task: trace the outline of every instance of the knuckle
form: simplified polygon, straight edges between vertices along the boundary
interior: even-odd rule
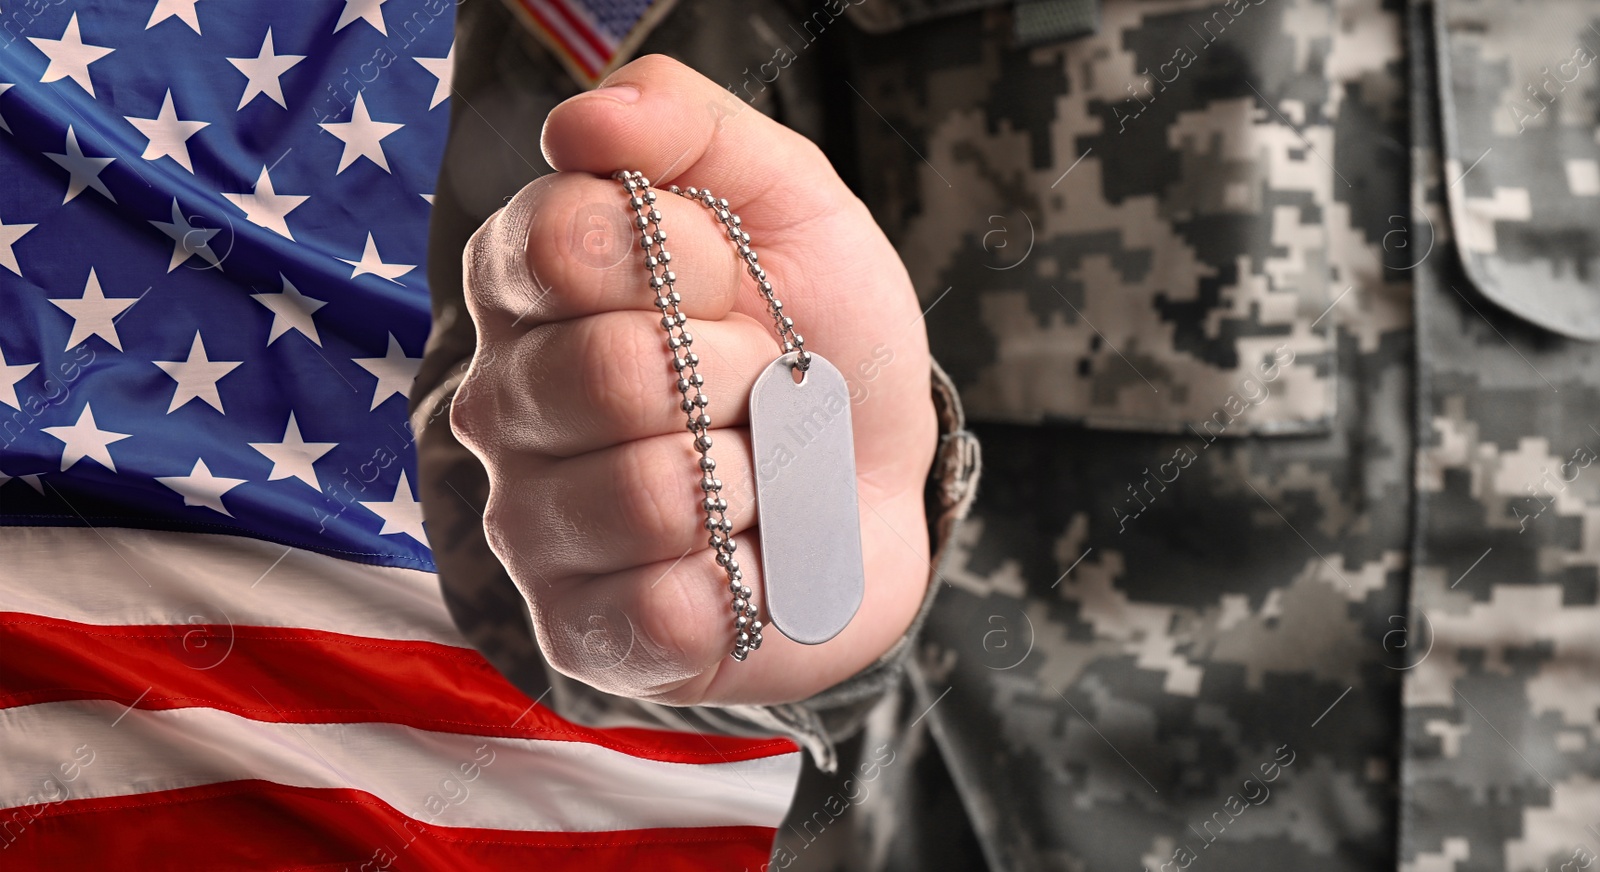
[[[486,540],[491,550],[506,568],[511,577],[522,587],[525,581],[518,570],[524,563],[517,559],[517,537],[510,535],[510,531],[517,529],[516,517],[517,513],[513,507],[508,505],[503,489],[491,484],[483,515],[483,523]]]
[[[451,401],[449,419],[451,430],[462,444],[478,455],[487,464],[491,459],[483,455],[486,445],[482,423],[487,420],[484,399],[487,392],[484,384],[485,376],[475,356],[474,362],[458,387]]]
[[[545,465],[520,463],[513,467],[503,465],[489,474],[490,484],[482,515],[484,534],[489,547],[527,600],[532,603],[547,593],[552,582],[578,572],[587,546],[581,535],[582,525],[573,513],[573,490]]]
[[[488,465],[502,452],[550,453],[562,430],[552,418],[549,397],[551,371],[544,353],[559,325],[541,325],[513,339],[484,341],[476,351],[472,362],[451,403],[451,427],[462,442]]]
[[[506,397],[507,385],[488,358],[480,359],[476,354],[473,364],[457,390],[451,405],[450,424],[458,439],[478,456],[492,470],[498,454],[504,446],[504,427],[500,424],[507,405]]]
[[[464,250],[463,294],[469,314],[481,331],[491,306],[495,275],[490,266],[500,240],[495,227],[499,220],[499,215],[491,217],[472,234]]]
[[[512,199],[517,208],[506,207],[495,213],[474,232],[465,247],[463,262],[463,290],[469,313],[481,330],[502,321],[509,322],[524,314],[530,301],[522,298],[526,295],[526,279],[517,275],[528,268],[522,257],[526,227],[517,226],[518,218],[528,208],[535,215],[542,211],[541,204],[549,198],[549,191],[553,183],[547,176],[533,181]]]
[[[547,631],[536,634],[543,656],[553,669],[564,675],[594,686],[596,682],[586,668],[585,658],[580,655],[582,648],[568,641],[564,643]]]
[[[499,555],[500,549],[496,541],[500,530],[505,528],[508,514],[504,496],[499,489],[491,485],[490,492],[485,504],[483,519],[484,526],[491,545]]]

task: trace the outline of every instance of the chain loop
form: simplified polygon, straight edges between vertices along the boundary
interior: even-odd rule
[[[690,187],[685,190],[673,185],[668,188],[669,192],[704,205],[724,227],[738,254],[767,304],[768,312],[774,323],[781,354],[796,353],[795,365],[803,374],[810,366],[810,355],[804,349],[804,339],[793,329],[794,321],[783,314],[783,304],[777,298],[765,271],[759,264],[757,255],[750,246],[750,235],[742,229],[740,217],[730,211],[726,198],[715,198],[709,189]]]
[[[703,377],[697,372],[698,356],[692,351],[693,337],[687,328],[668,249],[654,190],[650,190],[650,181],[639,172],[623,170],[614,175],[626,192],[655,300],[673,357],[681,408],[699,456],[704,524],[716,562],[725,572],[732,601],[734,645],[730,656],[740,662],[761,645],[763,625],[737,559],[727,501],[721,496],[722,482],[715,474],[716,464],[712,457],[711,419],[706,410],[710,401],[703,389]],[[783,307],[750,245],[750,235],[740,227],[740,218],[729,210],[727,200],[715,198],[709,190],[671,186],[670,192],[705,205],[724,228],[763,297],[775,327],[781,354],[795,353],[794,367],[804,373],[811,363],[802,336],[794,331],[793,320],[783,314]]]

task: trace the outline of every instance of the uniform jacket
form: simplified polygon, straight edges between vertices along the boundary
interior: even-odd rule
[[[898,247],[927,310],[944,444],[928,492],[938,567],[919,627],[877,666],[815,699],[787,707],[682,711],[701,729],[787,732],[815,759],[775,846],[771,869],[1222,870],[1512,870],[1590,868],[1600,850],[1600,296],[1600,3],[1574,0],[1103,0],[681,0],[639,49],[674,55],[821,144]],[[419,422],[450,399],[474,341],[461,302],[460,256],[468,236],[544,166],[534,146],[546,111],[580,87],[495,2],[468,0],[461,14],[453,127],[438,192],[430,261],[437,322],[414,401]],[[459,621],[503,671],[572,718],[683,725],[677,713],[588,691],[542,666],[517,593],[484,545],[480,521],[445,484],[481,502],[484,474],[444,427],[419,427],[430,538]],[[983,444],[982,488],[970,432]]]

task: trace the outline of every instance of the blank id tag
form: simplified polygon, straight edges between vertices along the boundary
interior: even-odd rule
[[[809,367],[800,383],[794,381],[791,368],[797,356],[792,352],[777,357],[756,380],[750,399],[750,427],[756,467],[756,487],[766,605],[770,621],[788,637],[803,644],[818,644],[833,638],[849,623],[863,600],[864,582],[849,390],[842,373],[828,361],[811,351]]]

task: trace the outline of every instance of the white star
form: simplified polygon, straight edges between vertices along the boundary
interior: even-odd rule
[[[415,57],[414,60],[438,80],[429,106],[430,111],[448,98],[452,88],[455,45],[453,41],[450,50],[444,58],[431,58]]]
[[[0,402],[20,410],[15,385],[37,367],[37,363],[12,365],[7,363],[3,350],[0,348]]]
[[[0,220],[0,265],[21,276],[20,266],[13,249],[14,244],[30,231],[35,228],[38,224],[24,223],[7,225]]]
[[[70,173],[68,188],[62,204],[70,202],[87,188],[93,188],[115,204],[116,200],[99,176],[106,166],[114,162],[115,158],[110,157],[96,158],[85,156],[79,145],[73,128],[69,125],[66,132],[65,154],[46,153],[47,157]]]
[[[11,88],[14,87],[14,83],[0,83],[0,94],[3,94]],[[3,117],[0,117],[0,130],[3,130],[8,133],[12,133],[11,129],[5,121]]]
[[[293,330],[300,332],[316,345],[322,345],[312,315],[327,303],[304,295],[285,277],[280,274],[284,291],[276,294],[251,294],[252,298],[272,311],[274,315],[267,342],[269,346],[278,338],[288,331]]]
[[[74,11],[61,38],[56,40],[30,37],[30,41],[49,58],[49,63],[40,80],[44,84],[64,78],[70,78],[77,82],[91,97],[95,96],[88,66],[113,52],[109,47],[85,44],[80,34],[77,13]]]
[[[79,299],[51,299],[50,302],[68,314],[75,322],[65,348],[69,350],[91,336],[98,335],[118,350],[122,350],[115,323],[115,318],[141,298],[109,298],[105,297],[94,268],[91,267],[83,297]]]
[[[36,474],[27,474],[20,476],[10,476],[0,471],[0,486],[2,486],[14,478],[24,481],[36,491],[43,495],[44,491],[40,475]]]
[[[216,382],[239,366],[243,361],[209,361],[200,334],[197,330],[187,361],[152,361],[177,382],[172,400],[166,413],[170,414],[194,399],[203,400],[225,415]]]
[[[158,0],[145,29],[149,29],[168,18],[175,17],[189,26],[197,35],[202,33],[197,15],[196,6],[199,0]]]
[[[171,222],[149,221],[174,240],[174,249],[169,262],[169,273],[192,257],[198,255],[215,267],[220,268],[220,260],[209,246],[209,240],[219,232],[220,228],[194,227],[183,213],[177,200],[173,199],[171,206]]]
[[[406,356],[398,341],[391,333],[388,338],[388,349],[385,357],[375,358],[353,359],[354,362],[378,378],[371,407],[375,409],[385,400],[396,393],[409,399],[409,391],[423,358],[410,358]]]
[[[264,166],[252,192],[224,193],[223,197],[244,212],[248,220],[292,240],[295,239],[284,221],[287,215],[309,199],[309,195],[281,195],[276,192],[269,174],[268,168]]]
[[[87,402],[76,423],[70,426],[58,426],[42,428],[44,432],[64,443],[61,471],[65,471],[84,458],[96,461],[114,473],[116,469],[108,449],[109,445],[129,437],[131,434],[116,433],[99,429],[90,406]]]
[[[364,102],[364,95],[358,92],[352,112],[352,118],[350,122],[320,123],[320,127],[343,141],[344,146],[336,173],[341,173],[359,158],[366,157],[386,172],[391,172],[381,145],[381,140],[404,127],[404,124],[379,122],[372,119]]]
[[[136,128],[149,140],[141,158],[152,161],[164,156],[170,156],[181,166],[190,172],[194,172],[186,143],[188,139],[200,130],[210,125],[209,121],[179,120],[173,104],[171,91],[169,88],[156,118],[146,119],[125,116],[126,120]]]
[[[183,476],[156,477],[156,481],[182,495],[186,506],[206,507],[232,517],[221,501],[222,496],[232,489],[246,482],[246,480],[214,476],[201,458],[197,460],[190,474]]]
[[[379,516],[384,522],[379,532],[382,535],[405,534],[424,545],[428,545],[423,526],[424,520],[420,502],[413,497],[406,474],[401,471],[393,499],[389,501],[360,501],[361,505]]]
[[[418,194],[431,206],[434,204],[434,200],[435,194],[429,193]]]
[[[243,108],[257,95],[264,94],[282,107],[287,108],[279,77],[306,57],[297,55],[277,55],[274,49],[271,28],[267,32],[259,55],[255,58],[227,58],[228,62],[249,78],[236,111]]]
[[[280,443],[247,443],[274,463],[267,480],[272,481],[289,478],[297,478],[320,492],[320,485],[312,464],[339,444],[337,443],[309,443],[304,441],[293,413],[291,411],[283,439]]]
[[[377,29],[380,34],[387,35],[384,21],[381,11],[381,6],[388,0],[345,0],[345,6],[333,32],[337,33],[345,27],[357,20],[364,20]]]
[[[413,270],[415,265],[383,262],[376,248],[373,236],[368,232],[361,260],[338,259],[353,267],[351,279],[366,274],[375,275],[397,284],[402,284],[397,279]]]

